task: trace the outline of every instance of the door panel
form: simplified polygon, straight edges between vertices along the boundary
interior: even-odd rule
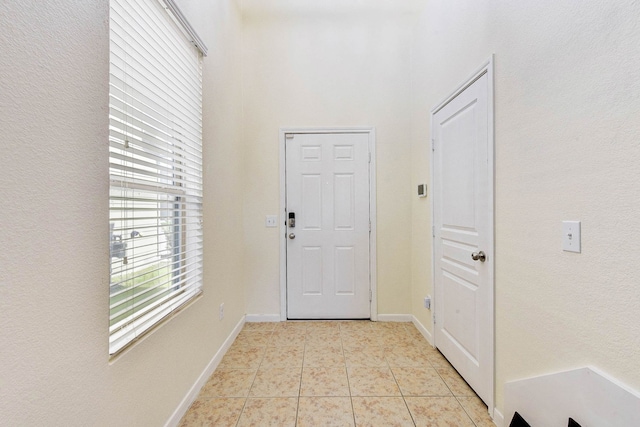
[[[447,338],[458,345],[460,349],[466,351],[466,355],[472,362],[477,364],[478,358],[478,342],[476,335],[475,327],[477,315],[476,310],[478,286],[471,282],[444,271],[443,274],[443,303],[452,309],[444,311],[443,325],[444,323],[443,333],[447,334]]]
[[[301,192],[302,203],[301,208],[296,219],[303,230],[322,230],[322,184],[320,174],[305,174],[301,176],[302,181]]]
[[[334,230],[354,230],[355,226],[355,210],[353,205],[355,201],[354,174],[336,174],[334,177],[334,201],[335,205],[334,212]]]
[[[493,259],[490,234],[493,230],[491,222],[489,176],[494,172],[489,170],[489,127],[488,77],[485,73],[433,115],[434,151],[433,155],[434,185],[435,318],[434,339],[437,347],[485,402],[492,400],[493,361],[492,356],[492,308],[493,285],[489,282]],[[473,261],[471,254],[479,251],[486,252],[489,262]]]
[[[302,248],[302,291],[303,295],[321,295],[323,290],[322,285],[322,248],[320,247],[307,246]]]
[[[335,269],[335,284],[336,294],[343,295],[355,295],[355,286],[356,260],[355,247],[336,247],[334,251]]]
[[[294,238],[287,238],[287,318],[294,319],[370,318],[369,289],[369,160],[368,135],[359,133],[330,133],[324,134],[292,134],[286,140],[286,204],[288,213],[295,213],[295,227],[287,226],[287,237],[293,233]]]

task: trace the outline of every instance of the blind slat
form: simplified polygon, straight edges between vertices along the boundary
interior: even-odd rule
[[[165,287],[169,289],[180,286],[187,278],[187,274],[173,274],[180,271],[184,268],[191,268],[192,272],[198,272],[197,260],[194,260],[183,267],[177,267],[155,278],[150,279],[136,287],[120,290],[113,293],[110,309],[112,309],[123,306],[128,306],[133,307],[145,305],[146,300],[138,301],[132,304],[127,303],[141,297],[144,298],[158,296],[157,289]],[[113,297],[125,295],[122,299]],[[116,313],[110,317],[117,317]],[[162,278],[162,281],[158,281],[157,278]],[[164,272],[163,269],[158,272]]]
[[[114,319],[120,317],[123,312],[134,312],[139,308],[145,308],[149,306],[149,302],[153,300],[158,300],[178,289],[188,281],[187,277],[180,276],[176,279],[172,279],[161,283],[156,284],[150,281],[151,286],[130,290],[131,296],[124,293],[118,295],[126,295],[123,299],[111,304],[110,309],[113,313],[109,319]]]
[[[162,125],[147,114],[142,111],[136,109],[132,103],[126,104],[116,98],[111,97],[112,102],[110,110],[110,126],[121,133],[126,134],[129,127],[133,127],[141,131],[146,135],[155,135],[159,142],[168,143],[171,149],[175,140],[182,142],[186,155],[193,154],[197,155],[201,153],[197,146],[197,142],[192,142],[193,140],[198,141],[202,135],[186,135],[184,129],[177,129]],[[170,148],[168,151],[173,152]]]
[[[164,139],[159,135],[143,131],[132,126],[127,127],[123,126],[118,126],[111,117],[110,124],[110,138],[115,144],[111,144],[112,148],[128,151],[127,145],[133,148],[138,148],[143,153],[149,151],[159,156],[162,161],[166,162],[168,158],[171,158],[177,155],[182,157],[188,162],[190,161],[196,164],[201,153],[194,150],[190,150],[184,139],[176,138],[170,138]]]
[[[125,274],[133,267],[142,272],[123,281],[127,281],[139,277],[143,277],[150,272],[144,270],[146,266],[155,266],[164,258],[164,254],[150,255],[141,251],[149,248],[150,245],[143,245],[128,249],[131,254],[126,256],[126,265],[125,262],[125,258],[118,258],[123,265],[121,269],[116,268],[112,273],[116,281],[118,274]],[[171,253],[166,256],[178,256],[186,259],[188,252],[201,249],[200,239],[195,239],[192,243],[190,251],[183,251],[175,254]],[[164,242],[158,246],[165,247],[165,242]],[[149,260],[145,264],[144,260]],[[136,256],[136,249],[138,253]],[[114,265],[112,262],[112,269]]]
[[[199,190],[201,194],[202,185],[191,182],[189,187],[177,185],[173,185],[166,183],[152,181],[118,175],[110,175],[112,186],[113,189],[119,187],[125,190],[128,188],[138,188],[142,189],[147,188],[151,191],[155,191],[162,195],[162,189],[166,189],[165,194],[186,194],[188,190]]]

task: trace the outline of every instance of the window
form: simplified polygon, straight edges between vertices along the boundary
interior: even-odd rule
[[[202,92],[201,65],[202,45],[172,1],[146,0],[110,0],[110,71],[109,116],[110,190],[109,208],[110,244],[110,291],[109,352],[114,355],[200,293],[202,280]]]

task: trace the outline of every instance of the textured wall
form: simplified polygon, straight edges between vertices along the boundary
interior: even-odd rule
[[[39,4],[35,2],[5,1],[0,4],[0,118],[3,137],[0,146],[2,169],[0,191],[6,206],[0,211],[3,249],[0,253],[0,339],[2,346],[0,369],[0,424],[33,425],[82,419],[93,422],[98,420],[96,413],[86,414],[86,407],[98,408],[105,394],[114,390],[107,376],[108,348],[108,273],[107,213],[108,171],[107,151],[108,55],[107,0]]]
[[[0,425],[163,425],[244,313],[239,244],[227,230],[215,230],[209,225],[222,218],[228,219],[241,209],[241,198],[229,196],[239,192],[242,181],[240,143],[240,63],[236,56],[237,45],[225,43],[227,39],[240,40],[240,17],[233,1],[210,2],[185,9],[190,16],[207,15],[210,27],[201,31],[212,52],[205,62],[205,156],[206,178],[205,236],[207,243],[204,297],[110,364],[108,353],[108,136],[108,0],[39,2],[4,0],[0,4],[0,126],[2,130],[0,192],[4,205],[0,212],[2,250],[0,260]],[[212,183],[215,169],[224,170],[226,185]],[[223,323],[217,320],[218,303],[226,302],[227,316]]]
[[[277,230],[264,228],[264,216],[279,212],[279,170],[278,131],[280,127],[370,126],[376,127],[377,149],[378,313],[409,313],[410,272],[410,194],[409,85],[409,35],[420,1],[394,2],[379,0],[363,4],[357,1],[331,2],[302,1],[292,2],[245,0],[243,4],[243,70],[245,142],[247,177],[244,217],[247,278],[247,312],[253,314],[280,314],[279,279],[279,240]]]
[[[636,362],[640,347],[639,280],[635,271],[638,262],[637,243],[640,233],[640,191],[638,171],[640,167],[640,26],[640,3],[597,1],[522,2],[457,0],[430,2],[416,31],[413,48],[413,133],[412,144],[414,181],[428,175],[428,111],[494,52],[495,54],[496,235],[496,364],[497,408],[503,406],[503,383],[512,380],[590,364],[599,368],[635,388],[640,390],[640,371]],[[431,260],[427,243],[431,238],[424,224],[429,208],[414,201],[414,259]],[[561,251],[561,220],[582,220],[582,254]],[[412,290],[416,296],[431,291],[431,273],[414,261]]]

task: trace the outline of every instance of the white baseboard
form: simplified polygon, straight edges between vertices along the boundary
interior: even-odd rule
[[[386,322],[411,322],[412,320],[412,316],[408,314],[378,314],[377,317],[377,321]]]
[[[414,316],[410,316],[413,318],[411,320],[414,325],[421,333],[428,342],[432,345],[433,345],[433,343],[432,334],[427,330],[425,326],[420,323],[418,319]]]
[[[278,314],[248,314],[244,316],[247,323],[256,322],[280,322],[281,320],[280,315]]]
[[[504,427],[504,417],[502,413],[496,408],[494,408],[493,419],[493,420],[497,427]]]
[[[244,326],[245,321],[245,317],[243,316],[208,364],[179,405],[165,424],[165,427],[176,427],[193,402],[197,397],[200,391],[215,370],[230,347]]]

